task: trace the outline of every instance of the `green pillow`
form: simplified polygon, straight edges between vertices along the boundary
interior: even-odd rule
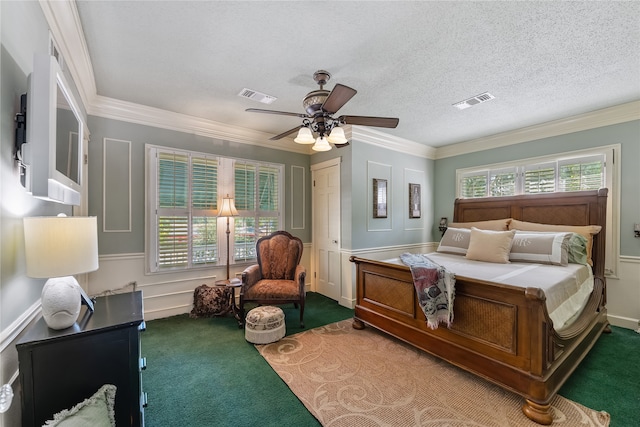
[[[573,233],[569,240],[568,251],[568,262],[580,264],[587,265],[587,239],[579,233]]]
[[[54,419],[45,422],[45,426],[68,427],[84,427],[88,426],[97,427],[116,427],[114,409],[116,389],[115,385],[105,384],[94,395],[70,409],[62,411],[54,415]]]

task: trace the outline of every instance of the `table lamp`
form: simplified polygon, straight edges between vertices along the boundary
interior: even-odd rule
[[[48,278],[42,290],[41,301],[44,320],[49,327],[56,330],[68,328],[74,324],[79,315],[81,303],[85,303],[89,310],[93,311],[93,303],[72,275],[98,270],[97,217],[68,217],[61,215],[56,217],[34,217],[24,218],[25,251],[26,255],[26,273],[31,278]]]
[[[227,229],[226,227],[227,247],[226,278],[229,281],[230,272],[229,274],[230,264],[229,244],[230,228],[230,222],[229,218],[233,216],[237,216],[238,212],[235,207],[234,201],[235,200],[228,195],[223,199],[222,205],[218,213],[218,217],[226,217],[226,221]]]

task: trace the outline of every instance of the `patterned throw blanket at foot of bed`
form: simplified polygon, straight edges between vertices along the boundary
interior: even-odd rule
[[[449,272],[443,267],[433,262],[426,255],[405,253],[400,256],[401,261],[410,268],[418,297],[419,303],[426,317],[428,326],[432,329],[437,329],[439,323],[444,323],[449,327],[453,319],[453,305],[455,290],[455,275]]]

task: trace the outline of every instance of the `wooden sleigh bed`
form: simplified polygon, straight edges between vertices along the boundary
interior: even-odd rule
[[[527,417],[540,424],[551,424],[553,420],[550,403],[560,388],[593,346],[603,331],[610,332],[606,314],[606,286],[604,271],[607,189],[592,191],[476,199],[459,199],[455,201],[454,222],[468,222],[511,218],[529,222],[562,225],[599,225],[603,229],[594,237],[592,251],[594,287],[586,305],[574,322],[560,332],[555,331],[547,310],[544,293],[538,288],[520,288],[456,275],[453,324],[448,329],[445,324],[434,330],[427,327],[424,315],[418,303],[410,269],[405,265],[366,259],[353,256],[350,260],[356,264],[357,296],[353,326],[357,329],[370,325],[397,338],[520,395],[525,399],[522,409]]]

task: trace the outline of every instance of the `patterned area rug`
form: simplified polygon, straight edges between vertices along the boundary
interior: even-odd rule
[[[525,417],[521,410],[523,399],[488,382],[377,331],[369,327],[364,330],[356,330],[351,327],[353,321],[349,319],[286,337],[275,343],[255,346],[259,352],[323,426],[423,426],[540,426]],[[554,426],[609,426],[610,414],[593,410],[557,395],[552,403],[554,416]]]

